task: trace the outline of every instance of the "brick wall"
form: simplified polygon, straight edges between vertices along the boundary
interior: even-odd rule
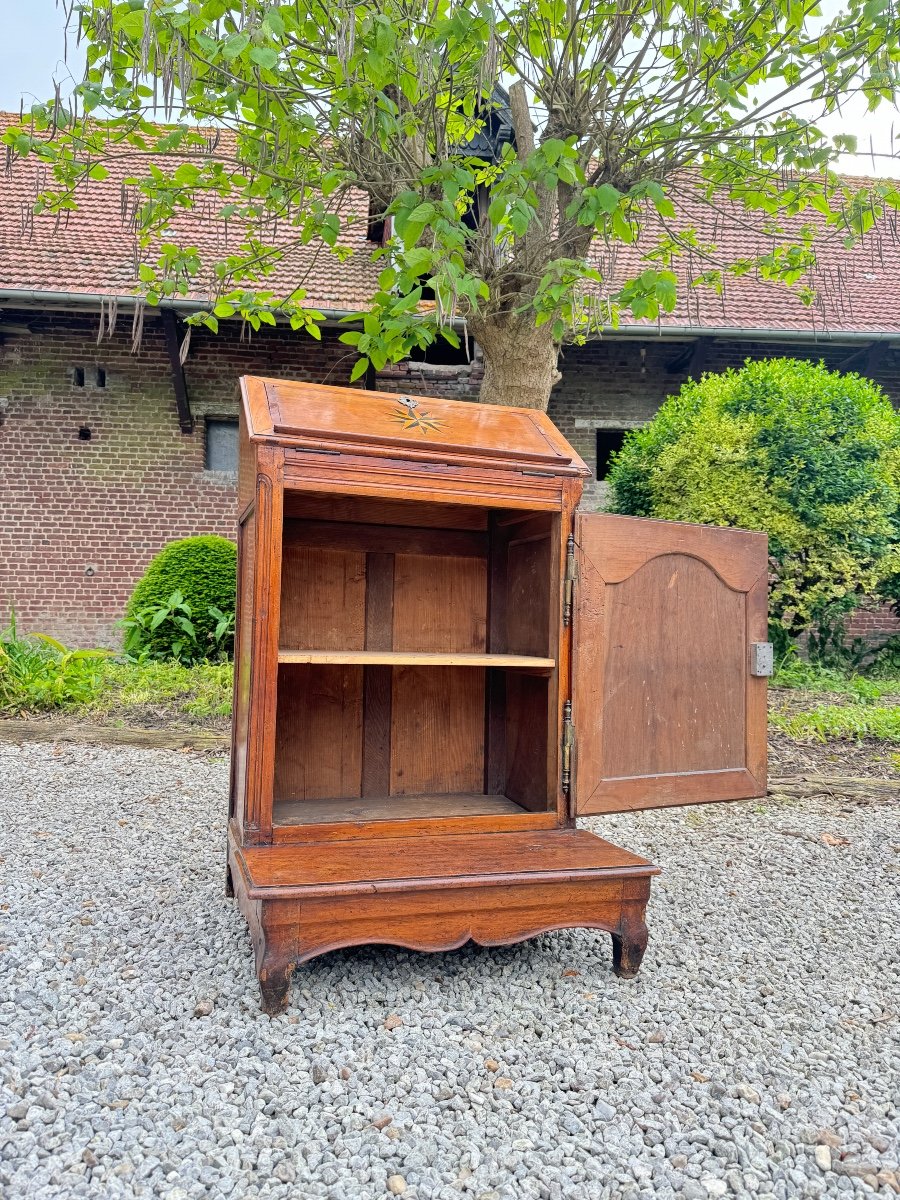
[[[180,432],[160,323],[147,318],[140,352],[130,354],[130,318],[120,318],[116,335],[97,344],[97,317],[14,312],[6,307],[1,318],[6,329],[27,325],[31,332],[5,332],[0,337],[0,624],[5,625],[11,604],[23,630],[42,630],[74,645],[116,644],[116,626],[131,590],[150,558],[170,540],[204,532],[234,537],[236,497],[235,477],[204,470],[204,417],[229,417],[237,415],[236,380],[246,372],[323,382],[346,383],[354,356],[327,331],[320,344],[304,335],[265,330],[242,343],[236,330],[217,336],[194,329],[185,373],[196,425],[192,436]],[[74,368],[84,370],[84,387],[73,383]],[[105,387],[96,386],[98,366],[105,372]],[[90,429],[90,440],[79,440],[79,429]]]
[[[43,630],[75,645],[115,644],[115,623],[147,562],[168,540],[208,531],[233,537],[236,499],[234,477],[204,470],[204,418],[236,416],[236,379],[250,373],[346,384],[354,355],[327,330],[321,343],[300,335],[265,329],[243,343],[237,331],[194,331],[185,373],[196,423],[193,435],[181,435],[160,324],[148,318],[139,354],[130,354],[130,320],[122,318],[115,336],[97,343],[97,317],[3,310],[2,323],[7,330],[26,325],[30,331],[0,333],[0,625],[14,603],[22,629]],[[549,414],[591,467],[595,465],[596,431],[599,427],[628,427],[648,421],[664,398],[679,388],[686,374],[666,369],[684,348],[679,343],[611,339],[565,350],[561,365],[564,377],[553,393]],[[479,361],[460,367],[413,363],[387,369],[378,378],[379,389],[463,399],[476,399],[482,370]],[[802,348],[748,343],[712,343],[704,365],[710,371],[772,354],[802,355],[835,366],[849,353],[847,347]],[[875,376],[895,399],[900,400],[900,355],[888,353]],[[900,631],[900,622],[878,611],[855,618],[853,632]],[[604,489],[591,482],[586,495],[587,507],[602,505]],[[72,381],[75,367],[84,371],[84,387]],[[105,387],[96,387],[98,366],[105,372]],[[90,440],[79,440],[81,428],[90,429]]]

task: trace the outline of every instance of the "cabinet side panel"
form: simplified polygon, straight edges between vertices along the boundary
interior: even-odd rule
[[[280,646],[286,649],[353,650],[365,648],[366,557],[364,553],[301,545],[293,535],[292,522],[285,527],[282,566]]]
[[[239,444],[238,489],[238,513],[242,514],[255,495],[257,464],[257,456],[256,445],[249,440],[246,418],[242,406],[239,416],[239,428],[238,432]]]
[[[487,604],[487,563],[486,558],[397,554],[395,558],[393,605],[393,649],[414,652],[484,652],[486,648]]]
[[[391,795],[427,793],[482,793],[484,784],[484,715],[485,673],[483,669],[463,667],[441,668],[395,667],[393,674],[391,756]]]
[[[247,735],[248,755],[245,798],[244,840],[252,844],[264,843],[271,838],[277,676],[278,672],[278,638],[280,615],[282,529],[283,449],[266,445],[258,450],[255,502],[255,538],[252,618],[252,663]]]
[[[239,825],[243,827],[247,764],[248,726],[252,656],[254,564],[255,550],[255,517],[252,512],[238,528],[238,582],[236,606],[235,653],[233,705],[230,815],[237,818]]]
[[[546,535],[519,539],[514,536],[510,541],[507,554],[507,597],[506,602],[507,624],[506,644],[510,653],[544,656],[553,653],[549,646],[552,590],[555,583],[552,572],[552,543],[549,517],[541,519],[548,528]],[[554,622],[558,619],[554,609]]]
[[[298,665],[282,665],[279,672],[274,787],[275,800],[306,800],[361,796],[363,687],[363,670],[357,666]]]

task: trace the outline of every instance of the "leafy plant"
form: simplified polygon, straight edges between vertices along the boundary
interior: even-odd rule
[[[15,714],[65,708],[91,703],[100,689],[101,665],[111,652],[105,650],[69,649],[59,641],[41,633],[19,636],[13,611],[8,629],[0,635],[0,709]]]
[[[879,678],[896,681],[900,680],[900,635],[894,635],[883,642],[876,649],[870,669],[871,674]],[[900,693],[900,682],[893,690]]]
[[[850,239],[866,232],[900,197],[895,180],[854,187],[829,170],[839,152],[856,148],[852,135],[828,137],[817,121],[839,109],[843,95],[862,94],[873,111],[897,92],[900,27],[893,6],[880,0],[847,0],[837,8],[779,0],[627,0],[446,0],[433,4],[388,0],[293,4],[272,0],[86,0],[66,6],[79,46],[87,44],[87,69],[70,100],[57,94],[4,136],[14,155],[38,154],[52,169],[51,186],[37,205],[62,214],[77,204],[76,186],[125,166],[141,253],[140,282],[148,303],[212,288],[207,309],[192,318],[217,332],[220,320],[238,318],[256,329],[280,317],[317,338],[325,316],[308,302],[305,282],[323,252],[346,261],[365,192],[373,220],[386,225],[390,245],[373,237],[369,254],[378,271],[367,310],[344,338],[357,356],[354,379],[442,336],[457,345],[461,320],[484,352],[483,400],[546,408],[562,340],[615,324],[622,313],[651,321],[676,307],[677,261],[702,262],[691,283],[716,289],[747,273],[800,284],[807,303],[816,224]],[[180,212],[213,201],[236,235],[187,246],[179,235]],[[761,246],[737,256],[677,217],[678,200],[705,207],[710,229],[739,234],[742,247]],[[641,253],[615,253],[642,231]]]
[[[845,665],[863,661],[865,651],[842,642],[843,617],[896,568],[900,538],[900,418],[880,388],[870,380],[825,369],[824,365],[788,359],[768,359],[685,383],[678,395],[668,398],[650,424],[628,435],[610,470],[615,512],[762,530],[769,533],[772,637],[781,656],[804,631],[811,630],[810,654],[826,664],[837,661]]]
[[[208,607],[207,614],[216,623],[204,622],[208,631],[204,638],[201,633],[202,626],[193,620],[192,606],[186,601],[180,591],[175,590],[162,604],[148,606],[125,618],[123,624],[125,631],[124,651],[127,657],[139,661],[150,659],[171,659],[188,667],[202,661],[219,661],[229,658],[233,652],[235,613],[226,612],[214,605]]]
[[[236,589],[236,546],[226,539],[211,534],[171,542],[151,562],[135,588],[125,613],[126,650],[132,657],[169,658],[189,662],[228,655],[232,650]]]

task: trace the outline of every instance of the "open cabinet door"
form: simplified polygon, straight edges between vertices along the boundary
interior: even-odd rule
[[[575,737],[574,811],[581,815],[754,797],[766,792],[766,679],[765,652],[754,649],[767,637],[767,537],[761,533],[595,513],[579,515],[575,526],[580,565],[575,616],[573,717]]]

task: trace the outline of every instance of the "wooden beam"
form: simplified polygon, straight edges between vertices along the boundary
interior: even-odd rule
[[[180,357],[180,344],[176,314],[172,309],[164,308],[161,312],[166,344],[180,427],[183,434],[193,434],[194,422],[191,411],[184,370]]]

